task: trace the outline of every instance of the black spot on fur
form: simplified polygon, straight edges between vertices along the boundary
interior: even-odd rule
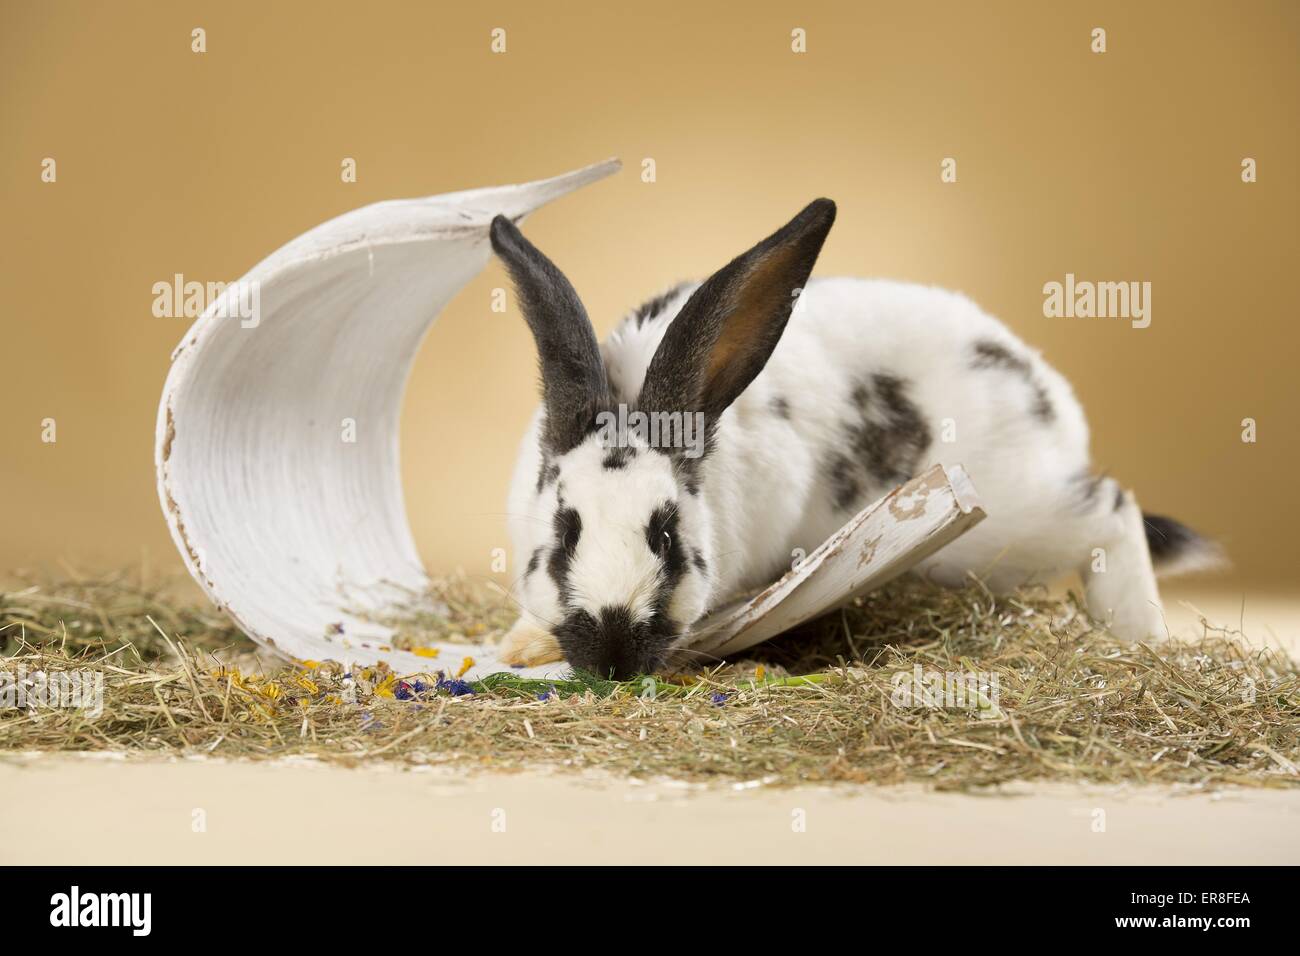
[[[919,410],[907,397],[904,381],[893,376],[878,374],[871,379],[876,403],[868,405],[863,422],[856,428],[854,447],[874,478],[896,485],[913,477],[921,459],[931,444],[930,431]]]
[[[790,404],[788,400],[780,396],[775,396],[769,401],[769,406],[772,412],[779,418],[789,420],[791,413]]]
[[[1087,506],[1096,498],[1101,484],[1104,479],[1104,475],[1093,475],[1085,469],[1073,479],[1081,486],[1082,505]]]
[[[1034,378],[1032,365],[1025,357],[1016,354],[1000,343],[989,340],[979,340],[973,346],[974,357],[971,363],[972,369],[1002,369],[1013,373],[1021,377],[1031,389],[1034,399],[1029,412],[1042,422],[1049,422],[1054,419],[1055,411],[1045,388]]]
[[[826,471],[836,508],[840,510],[850,510],[862,497],[862,487],[858,477],[859,467],[847,457],[841,454],[835,454],[830,459]]]
[[[844,424],[846,452],[835,452],[825,461],[824,472],[836,507],[841,510],[855,510],[871,499],[914,476],[931,442],[931,433],[919,409],[907,396],[906,382],[892,375],[874,374],[869,381],[858,382],[850,396],[859,417]]]
[[[562,600],[566,599],[569,593],[568,576],[570,567],[582,530],[581,517],[575,509],[562,506],[555,513],[553,524],[555,542],[551,549],[547,567],[549,574],[560,593]]]
[[[701,550],[697,548],[693,550],[692,561],[696,569],[701,573],[707,573],[708,569],[708,565]]]
[[[663,313],[667,305],[688,283],[679,283],[670,289],[644,303],[636,309],[631,319],[638,329],[646,323],[654,319]]]
[[[536,488],[537,493],[540,495],[545,487],[557,479],[560,471],[559,466],[551,461],[548,457],[544,455],[540,465]]]
[[[699,495],[702,479],[702,467],[715,446],[715,435],[712,424],[706,428],[699,456],[695,457],[687,457],[678,449],[655,449],[661,453],[668,455],[672,461],[675,475],[691,496]]]
[[[602,468],[609,470],[624,469],[629,461],[636,456],[636,449],[629,446],[610,448],[602,461]]]
[[[1078,486],[1079,501],[1078,508],[1084,513],[1091,513],[1099,507],[1104,507],[1105,503],[1101,498],[1113,484],[1116,490],[1116,498],[1112,499],[1112,508],[1119,507],[1114,502],[1122,503],[1123,490],[1110,478],[1104,474],[1095,475],[1085,469],[1077,474],[1071,481]]]
[[[1035,399],[1030,411],[1033,416],[1043,422],[1051,422],[1055,416],[1055,410],[1045,389],[1035,381],[1032,385],[1035,395]]]
[[[539,567],[544,548],[537,548],[532,553],[525,569],[524,576],[525,580],[533,574]]]
[[[989,340],[981,340],[974,343],[973,349],[975,357],[970,366],[975,369],[990,368],[1004,368],[1028,375],[1031,370],[1029,362],[1021,356],[1016,355],[1000,343]]]
[[[1117,484],[1115,492],[1115,496],[1113,504],[1113,511],[1119,512],[1125,504],[1126,499],[1125,496],[1124,489]]]

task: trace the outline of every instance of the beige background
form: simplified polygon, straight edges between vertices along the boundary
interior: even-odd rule
[[[728,13],[697,2],[577,5],[336,3],[59,3],[0,0],[0,197],[0,354],[3,364],[0,567],[139,563],[180,569],[155,498],[152,468],[153,421],[169,355],[190,320],[153,318],[151,285],[178,272],[198,281],[234,279],[289,238],[338,213],[376,200],[531,179],[618,154],[627,170],[533,217],[527,232],[572,277],[602,335],[629,308],[672,281],[711,271],[820,194],[837,199],[841,212],[817,271],[905,278],[964,290],[1038,348],[1073,381],[1092,419],[1096,463],[1135,487],[1145,507],[1175,515],[1225,540],[1243,582],[1294,587],[1296,414],[1297,117],[1300,113],[1300,5],[1293,3],[744,3]],[[403,425],[404,461],[414,531],[430,566],[486,574],[489,549],[504,544],[502,513],[509,466],[534,397],[532,343],[519,317],[489,311],[490,289],[505,282],[495,262],[444,313],[417,362]],[[1083,279],[1152,281],[1153,325],[1141,331],[1119,320],[1043,318],[1041,285],[1069,271]],[[489,53],[489,30],[507,28],[508,54]],[[1109,53],[1088,51],[1093,26],[1107,28]],[[957,158],[959,182],[940,184],[939,161]],[[790,53],[790,30],[808,30],[808,54]],[[1259,183],[1239,181],[1244,156],[1258,159]],[[1244,416],[1258,419],[1258,444],[1239,440]],[[358,160],[359,182],[340,182],[342,158]],[[190,30],[207,29],[208,53],[190,52]],[[58,443],[41,444],[40,421],[57,419]],[[41,159],[57,159],[58,183],[40,182]],[[639,181],[641,158],[657,161],[658,182]]]

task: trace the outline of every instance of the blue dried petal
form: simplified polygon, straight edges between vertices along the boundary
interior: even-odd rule
[[[471,695],[474,693],[470,683],[461,679],[447,679],[440,675],[436,687],[437,690],[445,691],[455,696],[462,696]]]

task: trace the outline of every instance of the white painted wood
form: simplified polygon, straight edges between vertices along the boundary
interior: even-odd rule
[[[445,645],[437,661],[388,649],[389,631],[348,611],[377,611],[428,584],[407,523],[399,472],[398,423],[406,379],[419,343],[443,307],[489,260],[488,224],[497,213],[519,218],[558,197],[614,173],[621,164],[612,160],[540,182],[374,204],[342,215],[299,236],[256,266],[199,317],[174,353],[157,422],[156,459],[159,494],[172,535],[189,570],[211,598],[254,639],[283,655],[301,659],[386,660],[399,671],[414,672],[441,666],[456,670],[467,652],[479,662],[470,674],[500,670],[490,648]],[[255,283],[261,295],[256,327],[241,324],[232,296]],[[355,443],[343,441],[343,419],[355,421]]]
[[[760,593],[715,612],[700,624],[686,643],[697,661],[700,651],[721,658],[746,649],[842,605],[908,571],[984,518],[974,487],[963,468],[936,465],[858,513],[798,565]]]
[[[399,468],[398,422],[406,378],[420,342],[445,304],[485,266],[490,254],[488,224],[498,212],[519,219],[549,201],[615,172],[620,163],[611,160],[544,181],[370,205],[331,220],[299,236],[256,266],[201,315],[176,349],[158,413],[156,453],[159,496],[174,540],[192,576],[250,637],[284,657],[371,663],[383,660],[402,673],[459,668],[463,656],[476,659],[468,678],[505,669],[491,646],[441,645],[435,660],[390,648],[391,631],[369,620],[428,587],[406,518]],[[685,642],[714,655],[735,653],[835,607],[916,565],[983,517],[964,471],[937,466],[858,514],[794,570],[752,599],[710,616]],[[232,298],[256,283],[261,298],[255,325],[240,320]],[[559,676],[567,666],[552,664],[517,672],[537,676]],[[355,441],[344,441],[345,419],[354,423]]]

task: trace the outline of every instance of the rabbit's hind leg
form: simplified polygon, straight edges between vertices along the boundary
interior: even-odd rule
[[[1132,492],[1122,489],[1110,479],[1102,479],[1103,493],[1097,494],[1098,506],[1082,527],[1086,538],[1083,559],[1080,567],[1089,614],[1097,621],[1106,625],[1113,635],[1127,641],[1143,640],[1167,633],[1141,511]]]

